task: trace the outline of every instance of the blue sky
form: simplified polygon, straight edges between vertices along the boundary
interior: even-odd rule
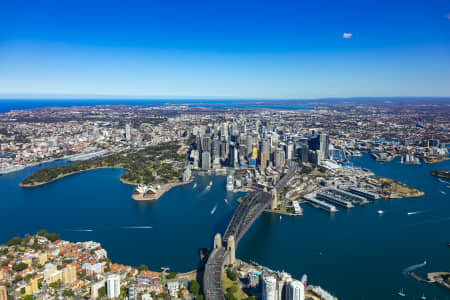
[[[379,96],[450,96],[450,0],[372,1],[338,1],[334,0],[294,1],[179,1],[171,0],[123,1],[60,1],[0,1],[0,95],[66,95],[77,96],[108,95],[114,96],[270,98],[301,98]]]

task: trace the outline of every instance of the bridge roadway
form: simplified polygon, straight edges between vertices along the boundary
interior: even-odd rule
[[[208,258],[205,268],[203,279],[203,287],[206,300],[224,300],[225,298],[222,288],[221,279],[222,269],[226,258],[229,253],[226,247],[226,243],[229,237],[233,235],[235,239],[235,246],[237,249],[237,244],[249,228],[262,213],[267,206],[271,203],[272,195],[263,191],[257,191],[248,193],[236,210],[227,228],[223,237],[224,247],[213,250]],[[297,164],[291,164],[289,171],[275,187],[278,190],[284,187],[295,174],[297,168]]]

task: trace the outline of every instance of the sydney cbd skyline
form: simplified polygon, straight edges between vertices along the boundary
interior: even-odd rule
[[[119,97],[175,97],[290,99],[339,97],[386,97],[411,96],[450,97],[450,6],[448,1],[415,1],[380,1],[368,3],[357,1],[323,1],[319,2],[285,1],[280,2],[234,1],[223,3],[207,1],[134,1],[127,3],[119,1],[81,1],[71,2],[49,1],[5,2],[0,4],[0,97]]]

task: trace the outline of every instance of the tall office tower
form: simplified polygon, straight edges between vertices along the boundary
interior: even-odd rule
[[[231,125],[231,135],[233,136],[237,136],[238,134],[239,133],[237,124],[233,121],[233,123]]]
[[[252,155],[250,156],[254,159],[257,159],[258,157],[258,149],[255,143],[254,145],[253,143],[251,153]]]
[[[131,140],[131,128],[129,124],[126,124],[125,136],[127,140]]]
[[[223,160],[224,159],[227,157],[228,153],[228,143],[226,141],[222,141],[220,144],[220,156]]]
[[[246,155],[250,155],[252,153],[253,137],[252,135],[247,135],[246,139],[247,151]]]
[[[108,275],[106,280],[107,296],[110,299],[119,297],[120,293],[120,278],[119,274],[111,274],[109,275]]]
[[[285,154],[283,149],[279,148],[278,147],[275,151],[274,158],[274,164],[276,168],[280,168],[284,166],[285,162]]]
[[[229,135],[228,130],[228,123],[226,122],[222,124],[221,133],[221,137],[222,137],[226,140],[227,140]]]
[[[220,158],[220,141],[218,140],[214,140],[211,145],[211,156],[213,161],[219,158]]]
[[[260,133],[260,129],[261,123],[259,120],[256,120],[255,124],[255,128],[258,133]]]
[[[260,165],[264,170],[267,166],[267,160],[268,162],[267,154],[263,152],[261,152],[260,155]]]
[[[286,149],[286,159],[288,160],[292,160],[294,155],[294,144],[291,142],[287,144]]]
[[[203,153],[202,151],[201,163],[202,169],[207,170],[211,169],[210,168],[211,161],[211,157],[210,152],[206,151],[204,151]]]
[[[200,135],[196,135],[196,150],[201,150],[202,146],[202,140]]]
[[[202,139],[202,149],[201,149],[202,151],[211,152],[211,140],[210,136],[203,136]]]
[[[307,163],[309,161],[308,156],[309,148],[307,144],[305,144],[301,146],[300,150],[301,154],[300,152],[300,157],[302,162]]]
[[[308,142],[308,147],[309,149],[314,151],[316,150],[320,150],[320,136],[316,136],[314,137],[309,139]]]
[[[270,157],[270,153],[271,147],[270,140],[266,138],[262,140],[261,145],[261,152],[266,154],[267,159],[271,158]]]
[[[231,167],[235,167],[237,163],[237,153],[236,146],[235,144],[231,142],[229,145],[229,159],[228,157],[229,162],[229,166]]]
[[[323,133],[321,133],[320,136],[320,146],[321,160],[324,160],[329,158],[329,138],[327,134]]]
[[[265,275],[264,277],[263,275],[262,286],[262,299],[265,300],[278,300],[277,297],[276,279],[274,275]]]
[[[304,284],[300,281],[295,280],[295,281],[290,282],[290,283],[287,289],[287,300],[303,300],[305,299],[304,294]]]

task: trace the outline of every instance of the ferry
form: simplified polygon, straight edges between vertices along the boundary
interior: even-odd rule
[[[403,290],[402,288],[398,293],[399,296],[403,297],[407,296],[406,295]]]

